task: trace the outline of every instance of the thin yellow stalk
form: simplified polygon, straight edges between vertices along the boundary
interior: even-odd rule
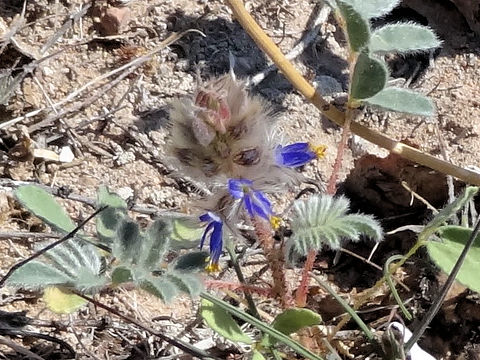
[[[311,102],[328,118],[340,126],[343,126],[345,121],[345,113],[337,109],[335,106],[328,103],[286,58],[280,50],[274,43],[265,33],[246,10],[241,0],[226,0],[238,21],[256,43],[272,60],[294,87]],[[399,155],[402,157],[440,172],[454,177],[471,184],[480,185],[480,174],[473,172],[427,154],[420,151],[414,148],[392,139],[374,130],[368,128],[356,122],[352,122],[350,128],[352,132],[368,141]]]

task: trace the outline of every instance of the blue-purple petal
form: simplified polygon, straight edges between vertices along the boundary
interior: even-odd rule
[[[254,191],[252,197],[252,202],[254,213],[255,213],[259,216],[267,220],[269,220],[269,218],[272,213],[271,204],[270,202],[263,192],[259,191]]]
[[[244,197],[244,186],[250,187],[253,183],[251,180],[245,179],[229,179],[228,182],[228,189],[231,195],[235,198],[240,199]]]
[[[304,165],[317,157],[315,153],[311,150],[309,144],[301,142],[303,143],[296,143],[285,146],[280,146],[275,149],[275,158],[277,165],[288,167],[298,167]]]
[[[255,216],[254,215],[254,211],[253,206],[250,195],[248,194],[244,199],[244,204],[245,208],[251,217]]]
[[[215,223],[214,222],[210,222],[207,226],[202,236],[200,244],[200,249],[202,249],[206,238],[209,232],[214,226]]]
[[[210,256],[212,263],[218,263],[220,256],[222,252],[223,245],[222,232],[222,228],[223,224],[218,222],[216,222],[210,239]]]

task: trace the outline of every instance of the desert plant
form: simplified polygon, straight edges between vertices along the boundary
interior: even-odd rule
[[[314,250],[318,251],[325,247],[332,249],[339,249],[341,246],[341,241],[346,240],[359,241],[362,235],[369,237],[376,241],[380,241],[383,237],[383,232],[379,223],[372,216],[363,214],[348,214],[349,206],[349,200],[343,196],[335,197],[325,194],[316,194],[304,200],[296,200],[294,203],[294,212],[291,221],[292,236],[288,240],[287,244],[288,254],[292,251],[304,256],[310,251]]]
[[[379,1],[375,0],[362,1],[353,0],[333,0],[328,3],[333,7],[339,23],[343,28],[347,37],[350,54],[349,60],[352,71],[350,75],[351,81],[349,95],[349,105],[353,107],[365,104],[382,108],[388,110],[427,116],[433,115],[434,109],[432,101],[419,93],[407,89],[387,86],[389,72],[385,62],[382,57],[387,53],[395,53],[404,54],[429,50],[439,47],[441,43],[430,28],[409,22],[403,23],[389,24],[374,30],[371,29],[370,20],[375,17],[380,17],[390,12],[400,2],[396,0]]]
[[[139,225],[130,219],[127,214],[127,206],[124,200],[104,187],[98,190],[98,207],[103,209],[97,219],[97,239],[92,239],[83,234],[79,234],[45,251],[41,250],[43,259],[29,261],[14,271],[8,279],[8,285],[29,289],[46,289],[47,302],[52,309],[59,309],[58,304],[68,298],[72,302],[76,295],[71,293],[95,294],[105,286],[114,286],[129,281],[168,302],[180,292],[185,292],[192,296],[198,295],[202,288],[202,283],[195,273],[205,265],[206,252],[191,252],[176,258],[172,264],[162,268],[162,263],[167,252],[170,248],[171,222],[167,220],[157,220],[145,231],[141,231]],[[15,193],[18,200],[35,215],[42,219],[54,229],[64,233],[70,233],[77,226],[51,194],[37,186],[27,185],[18,188]],[[51,286],[60,289],[52,293]],[[68,309],[75,310],[75,306],[67,305]],[[76,301],[80,306],[84,302]],[[107,249],[101,244],[108,244]],[[38,248],[44,248],[43,244]]]

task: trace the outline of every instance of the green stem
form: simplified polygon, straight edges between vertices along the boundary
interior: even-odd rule
[[[322,281],[319,277],[312,273],[312,276],[318,283],[321,286],[331,294],[342,306],[346,311],[355,321],[365,334],[370,341],[375,341],[374,335],[368,326],[363,321],[358,315],[352,307],[332,289],[326,282]]]
[[[384,276],[390,288],[390,290],[400,308],[407,319],[408,320],[412,320],[412,316],[409,312],[405,306],[396,289],[392,279],[392,274],[389,270],[390,265],[392,261],[400,260],[403,259],[403,255],[394,255],[389,258],[386,262],[384,266]]]
[[[231,259],[232,264],[236,273],[238,279],[241,284],[246,285],[246,281],[240,266],[238,262],[238,258],[235,252],[234,245],[232,241],[228,241],[226,247],[227,250]],[[245,289],[244,294],[247,301],[249,310],[252,315],[256,318],[261,319],[257,309],[252,297],[250,293]]]
[[[314,360],[323,360],[323,358],[315,354],[303,346],[286,335],[260,320],[242,311],[228,303],[213,296],[207,293],[203,292],[199,296],[215,304],[236,317],[249,323],[278,341],[288,346],[299,354],[307,359]]]

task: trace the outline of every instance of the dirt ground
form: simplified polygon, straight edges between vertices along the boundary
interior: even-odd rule
[[[224,1],[152,0],[125,1],[129,14],[119,30],[112,33],[98,9],[106,4],[101,1],[32,0],[27,2],[24,23],[20,22],[23,2],[15,0],[0,1],[0,34],[16,29],[13,39],[0,46],[0,127],[0,232],[25,231],[39,232],[48,231],[39,221],[29,216],[10,197],[11,189],[23,181],[39,182],[65,193],[79,195],[83,201],[61,200],[74,219],[84,219],[93,209],[84,203],[94,199],[96,190],[102,183],[144,207],[179,212],[194,212],[190,205],[202,193],[192,182],[174,174],[165,161],[165,138],[168,132],[168,106],[172,99],[192,93],[199,75],[204,80],[229,71],[229,53],[236,59],[235,71],[239,77],[253,77],[271,64],[234,19]],[[456,8],[447,0],[404,0],[399,11],[383,21],[416,21],[430,25],[444,42],[441,50],[435,53],[391,59],[392,76],[409,81],[411,87],[433,98],[438,114],[430,119],[365,110],[360,122],[395,139],[405,140],[431,155],[444,156],[459,166],[478,166],[480,99],[480,42]],[[154,337],[90,305],[72,316],[56,315],[46,310],[38,294],[1,289],[0,311],[22,311],[35,320],[34,330],[62,339],[73,347],[78,358],[127,359],[157,358],[162,359],[186,358]],[[326,157],[306,166],[304,173],[316,181],[325,182],[330,174],[342,130],[321,117],[317,109],[298,94],[281,75],[274,71],[250,91],[266,99],[276,113],[284,131],[291,141],[307,141],[328,146]],[[143,292],[119,291],[105,295],[105,303],[170,335],[216,351],[221,358],[242,359],[242,349],[220,339],[196,319],[196,302],[182,297],[170,306]],[[346,153],[340,175],[340,189],[350,195],[357,210],[378,215],[387,231],[406,224],[422,224],[430,215],[421,204],[410,205],[409,194],[397,189],[398,179],[387,179],[368,197],[364,191],[373,175],[359,164],[348,182],[343,183],[362,154],[386,155],[385,151],[356,138]],[[477,359],[480,355],[480,306],[476,295],[460,287],[450,298],[419,344],[438,359]],[[293,62],[309,80],[331,85],[333,92],[327,97],[340,107],[345,98],[348,77],[344,39],[331,16],[312,43]],[[316,4],[314,0],[292,0],[270,1],[246,1],[247,9],[285,53],[289,52],[309,27],[309,18]],[[338,265],[333,265],[334,252],[325,251],[317,259],[316,266],[341,293],[351,300],[361,291],[371,286],[380,275],[379,271],[343,253]],[[400,271],[411,291],[403,294],[420,320],[443,280],[422,252]],[[438,207],[446,202],[447,192],[443,177],[407,163],[413,169],[409,177],[418,192]],[[35,239],[1,236],[0,241],[0,273],[4,274],[14,263],[32,252]],[[107,78],[102,76],[155,49],[173,32],[181,32],[196,29],[156,53],[154,58],[121,79],[118,72]],[[407,251],[415,239],[411,233],[403,232],[386,238],[372,260],[381,265],[393,253]],[[384,294],[371,301],[363,310],[364,320],[377,328],[386,323],[394,301]],[[335,324],[343,309],[323,292],[311,296],[309,305],[321,314],[327,325]],[[46,341],[25,337],[20,344],[46,359],[67,358],[66,352]],[[343,343],[345,357],[363,358],[369,354],[358,342],[358,333]],[[59,154],[63,147],[69,147],[75,158],[68,162],[52,161],[50,153],[32,156],[31,149],[46,150]],[[4,96],[5,77],[10,68],[13,76],[22,76],[11,94]],[[11,348],[0,346],[0,359],[21,359]],[[362,256],[368,256],[371,244],[347,247]],[[268,299],[259,299],[260,307],[272,315],[275,304]],[[251,276],[263,266],[245,265],[245,272]],[[233,270],[226,270],[223,280],[235,280]],[[136,217],[148,224],[151,216],[137,213]],[[298,278],[301,269],[289,269],[293,279]],[[344,330],[354,334],[355,324],[349,322]],[[284,206],[287,200],[278,198],[278,207]],[[377,204],[378,198],[387,198],[387,204]],[[268,272],[261,277],[270,283]],[[87,325],[94,320],[103,324]]]

